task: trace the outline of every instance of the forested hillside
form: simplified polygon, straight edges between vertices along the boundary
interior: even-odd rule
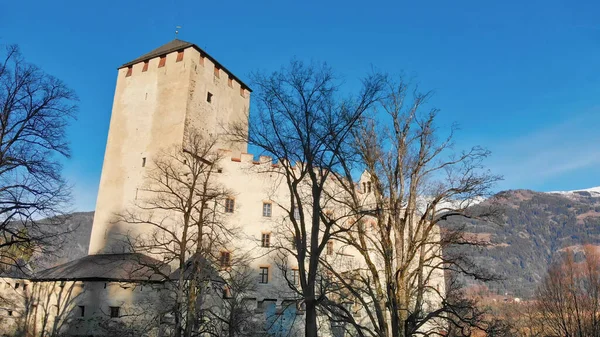
[[[458,252],[470,255],[480,265],[502,277],[504,281],[487,284],[491,290],[500,294],[508,293],[509,295],[526,298],[532,295],[537,285],[545,273],[549,264],[568,247],[577,251],[581,245],[587,243],[600,245],[600,193],[584,191],[565,193],[546,193],[527,190],[511,190],[499,193],[489,200],[475,207],[488,207],[493,201],[501,208],[504,214],[499,224],[470,220],[466,222],[466,232],[478,234],[471,236],[489,242],[486,248],[458,247],[448,253]],[[466,221],[452,218],[442,226],[455,226]]]

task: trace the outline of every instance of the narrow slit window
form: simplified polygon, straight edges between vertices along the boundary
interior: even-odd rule
[[[163,55],[162,57],[161,55],[158,66],[160,68],[165,66],[166,62],[166,55]]]
[[[126,77],[128,77],[132,75],[132,66],[129,66],[127,70]]]
[[[145,167],[146,163],[146,157],[143,157],[142,160],[142,167]]]
[[[143,68],[142,67],[142,72],[146,72],[148,70],[149,62],[150,61],[144,61]]]
[[[179,62],[183,60],[184,52],[184,50],[180,50],[179,52],[178,50],[176,62]]]
[[[369,182],[367,182],[367,192],[370,193],[372,189],[372,184],[369,180]]]
[[[207,95],[207,101],[208,103],[212,103],[212,99],[213,95],[211,92],[208,92]]]
[[[85,317],[85,306],[78,306],[79,310],[79,316],[81,317]]]

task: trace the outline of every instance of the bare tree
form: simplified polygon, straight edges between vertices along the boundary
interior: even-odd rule
[[[459,153],[453,150],[454,127],[450,128],[448,137],[439,138],[435,123],[439,111],[434,108],[426,109],[431,93],[410,92],[408,83],[386,79],[385,93],[379,101],[373,119],[366,119],[352,131],[356,151],[365,170],[359,188],[348,188],[341,202],[354,210],[357,224],[334,234],[337,241],[357,252],[361,262],[351,277],[338,271],[330,261],[322,259],[322,264],[336,277],[341,289],[338,297],[361,304],[365,317],[359,319],[337,300],[330,301],[331,313],[353,326],[358,335],[388,336],[439,335],[446,333],[448,326],[453,325],[465,331],[464,327],[478,325],[483,316],[472,304],[462,296],[459,285],[453,281],[445,284],[445,272],[457,272],[485,280],[491,279],[490,275],[463,256],[448,256],[443,250],[455,244],[480,244],[466,238],[459,228],[446,228],[441,232],[439,222],[449,217],[487,218],[498,214],[493,207],[481,207],[476,215],[469,207],[490,194],[490,189],[499,178],[483,169],[482,162],[490,152],[478,146]],[[354,167],[346,166],[343,175],[345,179],[351,179]]]
[[[65,230],[60,226],[65,218],[55,216],[63,214],[70,199],[70,190],[61,175],[60,157],[69,157],[70,153],[66,135],[66,127],[77,111],[77,97],[63,82],[24,60],[19,51],[18,46],[5,46],[0,56],[0,262],[2,266],[22,264],[21,257],[30,255],[32,251],[48,250],[51,245],[57,246],[57,239]],[[44,218],[52,218],[45,221],[39,221]]]
[[[194,130],[188,131],[182,147],[168,148],[158,155],[149,170],[144,187],[139,190],[135,206],[118,217],[118,221],[128,224],[143,225],[146,232],[136,234],[132,232],[127,239],[133,250],[139,252],[162,258],[165,264],[178,268],[173,274],[164,275],[174,290],[174,306],[168,310],[173,316],[176,336],[192,336],[203,330],[202,323],[206,321],[203,311],[203,300],[212,295],[221,295],[221,291],[207,293],[207,282],[222,288],[224,282],[218,274],[215,266],[228,267],[232,262],[229,255],[220,256],[221,250],[228,246],[235,234],[235,229],[223,221],[224,203],[230,193],[217,182],[217,177],[221,155],[216,149],[217,139],[209,138]],[[164,273],[161,267],[158,273]]]
[[[542,282],[538,290],[536,297],[538,313],[537,317],[544,328],[546,334],[561,336],[595,336],[600,335],[600,255],[595,246],[585,245],[582,253],[584,257],[580,263],[576,261],[575,252],[568,250],[562,258],[560,263],[552,265],[549,269],[547,275]]]
[[[348,160],[346,156],[351,133],[366,112],[376,101],[381,88],[381,76],[376,74],[363,78],[360,93],[354,97],[340,98],[340,83],[327,65],[306,65],[299,61],[292,61],[290,65],[269,75],[255,74],[253,80],[255,88],[254,99],[255,105],[249,127],[243,122],[233,126],[230,132],[237,141],[247,141],[278,161],[278,167],[271,172],[280,175],[283,187],[289,194],[289,200],[275,200],[288,216],[290,229],[288,242],[293,244],[280,248],[297,262],[299,278],[298,293],[305,307],[306,336],[317,336],[317,308],[324,298],[318,289],[319,277],[319,260],[336,229],[335,222],[328,213],[327,201],[324,191],[343,161]]]

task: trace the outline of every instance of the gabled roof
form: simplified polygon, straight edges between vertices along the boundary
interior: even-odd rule
[[[105,254],[89,255],[79,259],[41,271],[35,275],[34,280],[41,281],[93,280],[122,281],[161,281],[165,279],[165,275],[169,275],[170,271],[169,267],[160,261],[140,253],[126,253],[122,254]]]
[[[232,78],[239,82],[243,88],[247,89],[248,91],[252,92],[248,85],[243,82],[206,52],[196,45],[192,43],[177,39],[175,39],[131,61],[120,66],[119,69],[131,66],[135,64],[149,60],[173,52],[191,47],[195,48],[202,55],[206,57],[217,66],[228,74]]]

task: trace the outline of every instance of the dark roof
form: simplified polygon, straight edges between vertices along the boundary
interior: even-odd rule
[[[149,60],[153,58],[165,55],[169,53],[191,47],[195,48],[199,52],[210,60],[221,69],[226,72],[229,76],[239,82],[243,87],[252,92],[248,85],[247,85],[221,64],[217,61],[211,56],[195,44],[177,39],[174,39],[166,44],[159,47],[146,54],[143,55],[130,62],[126,63],[119,67],[119,69],[126,67],[131,66],[138,63]]]
[[[123,254],[105,254],[91,255],[60,265],[39,272],[35,275],[34,280],[41,281],[92,280],[125,281],[162,281],[170,272],[170,268],[160,261],[140,253],[125,253]]]
[[[193,260],[197,257],[199,257],[199,263],[201,270],[201,278],[204,280],[208,280],[216,282],[225,283],[224,279],[220,276],[218,272],[209,261],[205,258],[196,254],[194,254],[187,260],[184,271],[184,279],[189,280],[192,278],[192,272],[191,268]],[[181,272],[181,268],[178,268],[168,277],[172,280],[178,280]]]

